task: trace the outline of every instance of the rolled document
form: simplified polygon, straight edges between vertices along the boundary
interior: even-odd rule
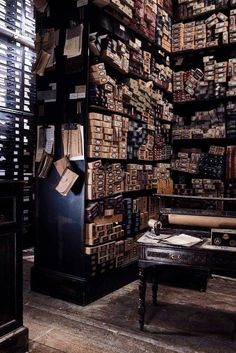
[[[192,226],[199,227],[220,228],[236,228],[236,218],[230,217],[223,217],[205,216],[187,215],[173,214],[169,214],[168,217],[169,224],[175,225]]]

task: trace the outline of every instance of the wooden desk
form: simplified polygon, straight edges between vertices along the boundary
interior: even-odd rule
[[[223,248],[212,247],[209,243],[210,239],[204,239],[203,242],[192,247],[177,246],[161,243],[148,237],[148,233],[145,233],[139,240],[139,305],[138,309],[139,315],[139,326],[142,331],[144,327],[145,313],[145,300],[147,277],[149,270],[163,265],[185,267],[195,270],[199,270],[205,273],[215,273],[218,271],[224,271],[228,276],[236,275],[236,248]],[[158,281],[156,275],[152,286],[153,304],[156,304],[157,297]],[[201,290],[205,290],[204,284]]]

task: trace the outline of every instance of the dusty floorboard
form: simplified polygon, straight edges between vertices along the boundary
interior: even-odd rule
[[[29,291],[29,271],[32,263],[26,260],[24,264],[25,285],[24,302],[24,324],[29,328],[30,336],[30,352],[37,353],[149,353],[236,353],[236,341],[231,341],[231,335],[236,317],[235,299],[236,295],[236,282],[223,279],[211,279],[206,293],[185,289],[164,286],[160,286],[157,307],[153,307],[151,303],[151,294],[149,289],[147,295],[147,310],[145,332],[140,332],[138,328],[137,305],[138,294],[137,281],[85,307],[82,307],[35,293]]]

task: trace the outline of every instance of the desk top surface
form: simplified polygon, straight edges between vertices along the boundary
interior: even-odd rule
[[[211,245],[211,239],[207,236],[207,232],[201,232],[201,231],[193,233],[188,231],[183,231],[163,230],[160,235],[156,235],[149,231],[145,233],[137,240],[140,245],[152,246],[162,248],[166,247],[170,248],[193,249],[196,251],[199,250],[221,251],[225,251],[236,254],[236,247],[218,246]],[[178,239],[183,235],[192,236],[200,240],[194,244],[182,245],[180,240],[178,243]],[[174,236],[179,236],[179,238],[174,237],[177,242],[173,244],[168,241]],[[186,239],[186,236],[181,239]]]

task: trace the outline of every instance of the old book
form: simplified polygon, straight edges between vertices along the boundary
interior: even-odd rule
[[[38,55],[35,64],[33,65],[32,72],[34,74],[38,74],[39,76],[43,76],[44,74],[44,72],[47,66],[51,56],[51,54],[46,52],[47,51],[41,50]]]
[[[44,151],[42,155],[38,170],[37,176],[40,178],[46,178],[50,170],[51,166],[53,162],[53,156],[49,154],[45,151]]]

